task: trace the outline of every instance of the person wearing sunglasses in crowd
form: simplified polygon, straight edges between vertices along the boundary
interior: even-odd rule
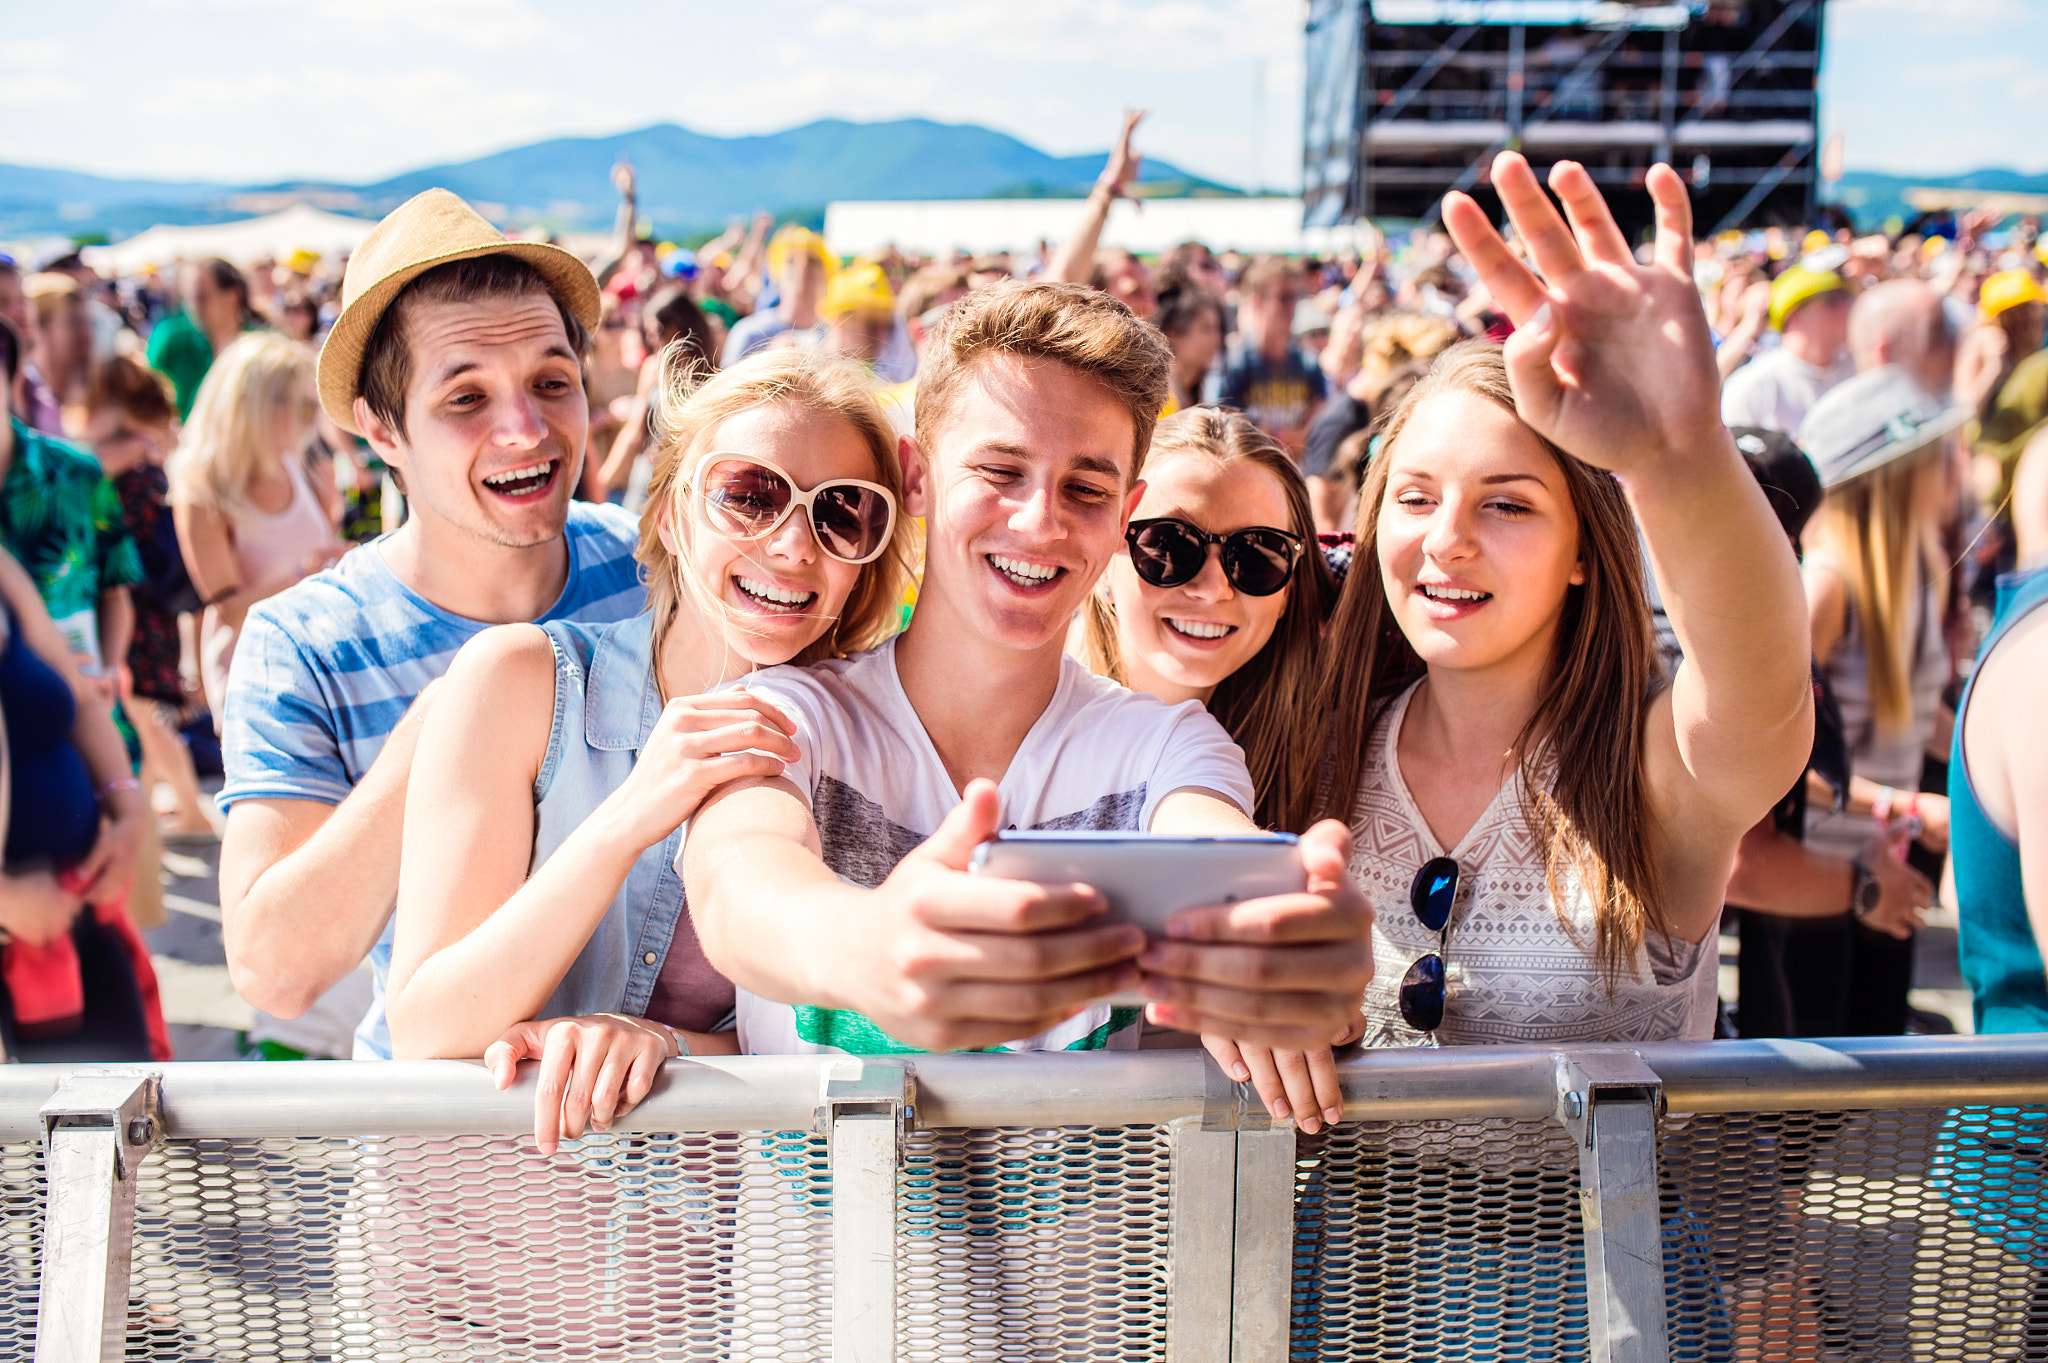
[[[1147,456],[1145,492],[1126,533],[1126,552],[1117,555],[1083,608],[1079,655],[1093,671],[1170,703],[1202,702],[1243,749],[1255,792],[1255,819],[1261,827],[1301,832],[1311,823],[1315,775],[1323,757],[1324,737],[1314,712],[1318,642],[1338,589],[1316,542],[1306,484],[1291,456],[1245,416],[1216,408],[1193,408],[1164,419],[1156,430]]]
[[[1447,197],[1446,225],[1518,329],[1503,348],[1479,341],[1452,347],[1391,415],[1361,495],[1355,561],[1331,623],[1326,681],[1333,759],[1323,812],[1346,815],[1360,838],[1352,869],[1376,908],[1376,975],[1364,999],[1367,1045],[1707,1039],[1715,1012],[1716,928],[1737,844],[1802,772],[1813,718],[1798,566],[1778,522],[1719,419],[1712,343],[1690,273],[1690,208],[1682,181],[1666,166],[1649,175],[1659,228],[1652,262],[1637,265],[1591,179],[1577,163],[1559,162],[1549,179],[1571,219],[1561,219],[1520,155],[1502,153],[1493,180],[1541,278],[1514,256],[1471,198]],[[1276,1115],[1335,1080],[1323,1057],[1238,1058],[1235,1047],[1211,1046],[1228,1069],[1249,1066]],[[1669,686],[1659,685],[1639,557],[1639,525],[1685,657]]]
[[[677,346],[664,387],[654,468],[637,552],[649,585],[649,610],[623,622],[500,626],[477,636],[458,655],[421,733],[409,790],[388,1014],[398,1057],[486,1057],[502,1088],[523,1059],[540,1059],[536,1137],[544,1153],[590,1126],[602,1130],[646,1095],[661,1062],[683,1053],[733,1053],[734,988],[703,959],[675,867],[686,824],[705,794],[731,780],[779,775],[798,756],[789,719],[768,701],[728,685],[765,666],[838,657],[878,643],[891,631],[910,572],[910,519],[900,516],[895,436],[857,363],[791,347],[761,353],[695,387],[694,355]]]

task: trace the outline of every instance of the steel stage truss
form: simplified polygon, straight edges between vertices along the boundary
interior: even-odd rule
[[[1688,4],[1628,4],[1597,0],[1311,0],[1308,19],[1304,165],[1305,226],[1322,229],[1367,219],[1434,219],[1444,192],[1469,189],[1493,212],[1499,208],[1486,183],[1487,166],[1504,147],[1524,151],[1542,174],[1557,159],[1579,160],[1602,187],[1626,233],[1638,235],[1651,223],[1650,202],[1640,191],[1647,167],[1661,160],[1672,164],[1692,186],[1696,227],[1701,233],[1741,225],[1810,223],[1815,209],[1822,0],[1694,0]]]

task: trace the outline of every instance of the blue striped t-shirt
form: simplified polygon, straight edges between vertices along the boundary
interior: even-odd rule
[[[241,799],[272,798],[339,803],[368,771],[392,728],[428,683],[446,672],[460,646],[489,625],[446,612],[408,588],[388,567],[378,540],[346,555],[337,565],[253,606],[236,643],[223,709],[224,787],[217,801],[224,812]],[[637,537],[636,519],[620,508],[574,502],[565,527],[571,567],[561,596],[536,623],[559,619],[601,623],[627,618],[645,608],[645,594],[632,553]],[[356,1058],[390,1058],[383,999],[394,934],[389,917],[371,954],[375,996],[356,1034]]]

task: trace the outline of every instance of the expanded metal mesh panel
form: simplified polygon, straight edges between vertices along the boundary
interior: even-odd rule
[[[483,1137],[168,1141],[145,1163],[137,1197],[128,1359],[167,1363],[269,1359],[428,1360],[780,1360],[829,1354],[830,1184],[824,1141],[805,1133],[594,1136],[544,1160],[527,1140]],[[6,1242],[33,1319],[32,1222],[11,1217]]]
[[[1515,1122],[1394,1124],[1370,1122],[1343,1125],[1297,1141],[1291,1356],[1296,1359],[1419,1363],[1458,1359],[1536,1360],[1583,1356],[1585,1332],[1576,1150],[1555,1123]]]
[[[1710,1247],[1713,1275],[1735,1356],[1746,1358],[1876,1360],[2048,1360],[2048,1170],[2043,1167],[2048,1115],[2037,1109],[1964,1108],[1693,1117],[1668,1122],[1660,1145],[1667,1221],[1682,1205],[1696,1242]]]
[[[909,1363],[931,1360],[1083,1360],[1128,1363],[1162,1358],[1167,1314],[1171,1144],[1166,1127],[1141,1127],[927,1131],[909,1137],[899,1178],[898,1357]]]
[[[26,1360],[32,1356],[37,1307],[39,1264],[45,1197],[43,1156],[39,1144],[0,1143],[0,1361]]]

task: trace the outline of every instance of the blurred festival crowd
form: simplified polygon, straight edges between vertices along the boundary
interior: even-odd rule
[[[1802,553],[1822,730],[1806,780],[1745,838],[1725,902],[1743,944],[1740,995],[1720,1001],[1716,1035],[1816,1035],[1946,1029],[1945,1020],[1908,1007],[1912,930],[1939,900],[1951,831],[1948,766],[1956,706],[1996,607],[2000,575],[2048,558],[2048,249],[2038,219],[1929,214],[1895,232],[1860,233],[1847,222],[1726,232],[1691,244],[1691,277],[1711,332],[1724,419]],[[222,821],[199,782],[221,768],[222,711],[238,637],[250,610],[402,524],[408,500],[370,442],[315,398],[316,357],[345,306],[346,257],[170,260],[116,279],[94,269],[91,249],[36,260],[0,256],[0,356],[10,377],[11,437],[0,449],[0,542],[25,573],[104,732],[81,738],[102,814],[69,861],[35,867],[14,854],[33,839],[32,752],[16,737],[8,870],[9,1049],[34,1054],[40,1037],[100,1055],[138,1044],[163,1059],[168,1047],[136,924],[162,920],[153,862],[159,845],[219,839]],[[638,215],[634,170],[621,163],[616,239],[590,266],[600,294],[581,375],[589,413],[575,498],[640,513],[659,477],[664,399],[763,354],[810,353],[851,362],[900,436],[913,434],[926,346],[961,300],[1023,282],[1065,281],[1107,294],[1157,331],[1172,355],[1162,419],[1204,408],[1240,413],[1297,470],[1321,556],[1338,583],[1349,566],[1362,490],[1402,400],[1461,342],[1507,340],[1517,328],[1474,264],[1442,226],[1359,232],[1357,248],[1321,257],[1248,256],[1190,240],[1153,259],[1098,245],[1109,208],[1134,182],[1133,119],[1069,239],[1009,253],[838,257],[817,232],[763,215],[689,248],[666,240]],[[254,1034],[248,1044],[276,1055],[348,1055],[348,1017],[319,1029]],[[1683,648],[1647,579],[1665,668]],[[1872,424],[1895,434],[1879,464],[1865,458]]]
[[[2048,666],[2048,244],[2036,219],[1938,215],[1867,235],[1843,221],[1692,237],[1685,186],[1667,166],[1647,175],[1658,231],[1628,243],[1583,168],[1559,162],[1545,188],[1515,152],[1491,172],[1508,224],[1452,193],[1442,216],[1323,257],[1251,256],[1190,241],[1150,259],[1100,243],[1112,206],[1136,181],[1133,115],[1068,239],[1010,253],[841,257],[811,228],[762,216],[688,248],[641,221],[633,168],[617,166],[618,228],[599,259],[500,231],[441,189],[396,208],[349,258],[180,259],[111,279],[84,252],[0,261],[0,576],[6,866],[0,881],[0,1039],[13,1060],[172,1059],[144,929],[162,921],[161,848],[218,843],[226,965],[259,1020],[241,1041],[249,1059],[483,1057],[502,1088],[534,1060],[539,1148],[609,1130],[670,1059],[699,1054],[1195,1046],[1307,1134],[1343,1117],[1333,1058],[1345,1047],[1891,1035],[1951,1028],[1911,1003],[1915,935],[1938,904],[1956,908],[1978,1031],[2048,1030],[2048,721],[2038,704]],[[1103,920],[1094,890],[968,874],[976,847],[1017,827],[1205,835],[1287,830],[1292,890],[1184,913],[1169,939]],[[1948,1120],[1938,1174],[1992,1236],[2040,1214],[2040,1114]],[[495,1316],[503,1294],[452,1269],[420,1274],[419,1329]],[[1718,989],[1721,935],[1740,938],[1737,989]]]

